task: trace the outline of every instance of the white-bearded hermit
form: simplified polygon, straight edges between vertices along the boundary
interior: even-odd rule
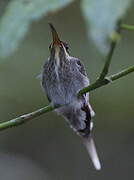
[[[77,94],[81,89],[89,85],[89,79],[86,72],[84,67],[81,63],[79,59],[74,57],[70,56],[67,43],[63,42],[60,40],[56,31],[52,24],[49,24],[52,32],[53,41],[50,47],[50,56],[45,64],[44,63],[43,70],[41,76],[41,84],[47,95],[49,101],[55,106],[62,106],[54,110],[59,114],[63,116],[69,123],[75,132],[82,137],[82,140],[85,145],[93,163],[95,168],[100,171],[101,167],[100,162],[97,154],[94,142],[92,137],[91,132],[93,126],[92,117],[94,116],[94,112],[91,107],[89,103],[89,92],[79,97],[78,98]]]

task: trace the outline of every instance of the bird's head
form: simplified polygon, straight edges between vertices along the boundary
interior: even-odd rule
[[[58,66],[60,63],[60,61],[62,61],[66,59],[68,56],[69,58],[68,44],[60,40],[60,39],[57,32],[56,31],[53,25],[49,23],[52,34],[52,40],[53,38],[52,42],[49,47],[50,51],[50,59],[55,61]]]

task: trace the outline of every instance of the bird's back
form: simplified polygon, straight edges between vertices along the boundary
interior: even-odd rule
[[[68,104],[69,103],[76,99],[78,91],[85,87],[89,85],[89,81],[86,75],[85,73],[85,75],[80,71],[82,65],[79,64],[80,60],[76,58],[72,57],[69,57],[63,65],[62,63],[62,68],[60,67],[55,66],[54,61],[53,63],[50,59],[48,62],[46,62],[43,68],[42,82],[42,86],[44,87],[47,94],[52,103],[58,105]]]

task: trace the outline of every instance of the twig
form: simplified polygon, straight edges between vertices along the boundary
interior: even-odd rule
[[[123,24],[122,23],[120,27],[125,30],[134,30],[134,25]]]
[[[50,105],[47,106],[30,113],[23,115],[11,120],[4,122],[0,123],[0,131],[6,129],[11,128],[11,127],[20,125],[25,123],[32,119],[33,119],[43,114],[51,111],[57,108]],[[134,66],[132,66],[120,72],[113,75],[107,77],[100,82],[96,81],[96,82],[87,87],[82,89],[78,94],[81,95],[94,90],[110,83],[113,81],[118,79],[129,74],[130,73],[134,72]]]
[[[110,76],[105,77],[104,79],[100,81],[96,81],[96,82],[83,89],[79,91],[78,95],[81,96],[81,95],[94,90],[110,83],[111,83],[116,80],[120,78],[129,74],[130,73],[134,72],[134,65],[130,67],[121,71],[121,72],[114,74]]]
[[[100,81],[104,79],[108,73],[112,58],[113,54],[117,44],[119,37],[119,36],[121,32],[120,22],[121,24],[120,20],[119,23],[117,25],[116,30],[113,37],[110,38],[110,42],[111,40],[109,51],[106,57],[105,63],[101,73],[100,74],[100,75],[98,79]]]
[[[110,83],[129,74],[130,73],[134,72],[134,65],[126,69],[125,69],[118,73],[114,74],[110,76],[106,76],[108,72],[112,57],[115,47],[116,47],[117,39],[113,41],[112,40],[109,52],[107,58],[106,56],[106,61],[103,69],[100,76],[96,81],[96,82],[92,84],[87,87],[86,87],[79,91],[78,96],[80,96],[86,93],[94,90]],[[0,131],[16,126],[23,124],[45,113],[52,111],[58,107],[54,107],[51,105],[47,105],[49,106],[44,107],[30,113],[23,115],[20,116],[14,119],[8,121],[2,122],[0,124]],[[122,24],[121,27],[122,28],[133,29],[131,26]]]
[[[117,43],[116,41],[112,41],[111,44],[110,50],[106,58],[106,61],[103,68],[101,74],[100,72],[100,77],[97,79],[100,81],[104,79],[108,73],[110,64],[111,64],[111,62],[113,54],[114,51]]]
[[[17,126],[25,123],[30,120],[35,118],[43,114],[53,110],[55,109],[53,106],[49,105],[45,107],[44,107],[30,113],[23,115],[20,116],[14,119],[8,121],[2,122],[0,124],[0,130],[2,130],[13,127],[13,126]]]

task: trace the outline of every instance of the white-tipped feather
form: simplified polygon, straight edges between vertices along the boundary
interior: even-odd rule
[[[84,143],[88,152],[89,155],[96,170],[101,170],[101,166],[98,155],[96,149],[94,141],[92,137],[91,136],[88,138],[84,138]]]

